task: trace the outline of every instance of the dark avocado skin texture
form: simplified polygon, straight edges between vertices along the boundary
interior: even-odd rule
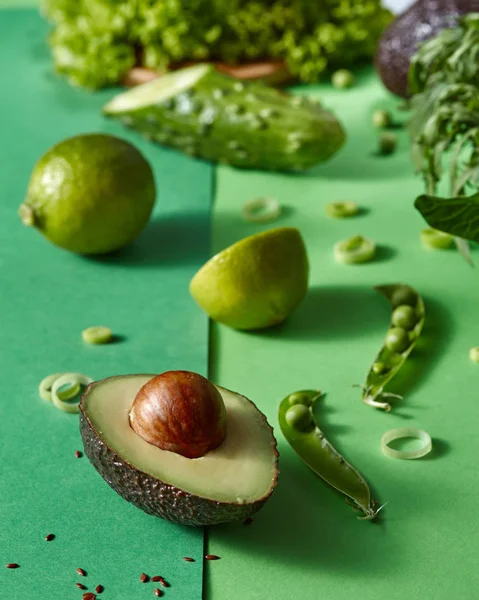
[[[393,93],[404,98],[408,98],[408,74],[410,59],[416,52],[419,44],[433,37],[442,30],[456,26],[461,16],[471,12],[479,12],[479,0],[417,0],[411,7],[396,19],[384,32],[379,44],[375,60],[376,69],[384,85]]]
[[[273,491],[277,478],[272,486],[269,494],[255,502],[241,505],[233,503],[215,501],[191,494],[166,483],[136,468],[116,453],[98,436],[80,405],[80,431],[86,455],[94,467],[115,492],[123,498],[148,514],[181,524],[191,526],[203,526],[230,522],[236,520],[244,520],[260,510]],[[276,450],[276,460],[278,455]]]

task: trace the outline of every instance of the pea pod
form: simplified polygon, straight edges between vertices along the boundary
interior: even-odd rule
[[[314,417],[314,408],[322,394],[315,390],[306,390],[290,394],[280,403],[278,417],[280,426],[284,436],[293,449],[307,465],[320,477],[333,488],[342,493],[354,508],[362,511],[364,516],[358,518],[370,520],[374,519],[379,511],[376,506],[367,483],[355,468],[342,457],[325,437]]]
[[[392,306],[391,325],[384,342],[371,367],[367,376],[366,383],[362,388],[362,401],[371,406],[388,411],[392,410],[390,404],[380,400],[389,397],[401,397],[395,394],[384,392],[384,388],[399,371],[412,351],[422,331],[425,318],[425,309],[423,299],[412,287],[404,284],[376,286],[375,290],[382,294],[390,301]]]

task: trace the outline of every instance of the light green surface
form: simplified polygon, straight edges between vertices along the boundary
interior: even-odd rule
[[[147,515],[121,499],[104,482],[85,458],[76,459],[73,452],[81,446],[77,416],[63,413],[38,397],[38,384],[45,375],[61,371],[80,371],[97,379],[112,375],[183,368],[205,373],[207,364],[207,320],[188,295],[188,280],[208,255],[209,214],[212,174],[211,167],[144,142],[140,137],[101,118],[100,108],[113,91],[94,95],[73,89],[53,75],[44,37],[47,29],[33,10],[0,12],[0,45],[9,51],[0,53],[2,92],[0,100],[0,283],[0,359],[2,378],[2,399],[0,403],[0,599],[5,600],[33,600],[40,597],[54,600],[81,597],[81,591],[74,587],[77,566],[86,569],[90,575],[84,581],[92,590],[99,582],[106,587],[101,598],[115,600],[153,597],[154,584],[142,585],[138,579],[141,572],[164,575],[170,582],[169,600],[197,599],[201,598],[203,530],[184,528]],[[34,164],[47,148],[67,136],[86,131],[101,131],[115,134],[134,142],[152,163],[160,194],[152,222],[132,247],[109,259],[84,259],[53,247],[35,231],[23,227],[17,214]],[[108,324],[121,339],[106,346],[89,346],[81,340],[82,329],[97,323]],[[2,565],[17,561],[21,568],[11,572]],[[48,544],[43,538],[50,531],[58,536]],[[185,563],[182,556],[194,556],[198,562]]]
[[[378,134],[370,123],[373,110],[381,106],[394,107],[373,77],[347,91],[324,90],[324,100],[345,123],[350,138],[345,150],[333,160],[305,178],[238,172],[222,166],[219,171],[214,229],[215,251],[261,228],[241,222],[241,203],[255,196],[277,196],[286,208],[286,216],[276,223],[300,227],[311,257],[311,291],[302,305],[284,326],[268,333],[246,334],[214,326],[212,372],[215,381],[250,397],[268,416],[276,431],[281,451],[279,488],[251,526],[231,525],[210,530],[209,550],[223,559],[208,566],[208,600],[266,600],[294,598],[305,600],[378,600],[476,598],[479,580],[477,566],[479,560],[477,505],[479,490],[476,461],[479,451],[477,390],[479,369],[468,360],[468,350],[479,341],[477,307],[479,276],[455,251],[426,252],[418,239],[424,223],[411,204],[422,186],[414,177],[405,132],[399,132],[398,152],[392,157],[372,157]],[[320,481],[290,450],[279,431],[276,414],[279,402],[288,392],[316,387],[326,392],[322,424],[325,434],[370,483],[379,502],[388,502],[380,523],[357,521],[351,508]],[[390,305],[371,289],[373,285],[402,281],[413,285],[426,299],[426,322],[423,341],[410,358],[407,381],[399,375],[389,390],[406,394],[389,415],[363,405],[354,383],[363,383],[369,366],[381,345],[390,320]],[[379,447],[382,433],[397,426],[417,426],[431,433],[435,448],[429,457],[416,461],[396,461],[383,456]],[[333,258],[333,243],[359,233],[372,238],[382,247],[377,261],[359,266],[337,265]],[[329,220],[323,211],[327,202],[350,199],[369,209],[366,215],[343,221]]]

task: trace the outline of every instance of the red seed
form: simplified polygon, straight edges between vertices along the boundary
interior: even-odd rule
[[[85,570],[81,568],[77,568],[76,570],[77,574],[79,574],[81,576],[87,576],[87,574]]]
[[[82,590],[86,590],[87,588],[86,586],[81,583],[75,583],[76,587]]]
[[[19,564],[15,563],[9,563],[5,565],[6,568],[11,569],[15,569],[19,568]]]
[[[84,455],[83,454],[81,451],[77,450],[75,452],[75,456],[76,458],[80,458]]]
[[[99,585],[95,588],[95,592],[98,594],[101,594],[104,590],[104,586],[100,585]]]
[[[140,578],[140,582],[144,583],[148,581],[149,579],[148,575],[144,574],[146,573],[141,573]]]
[[[45,538],[45,541],[49,542],[53,540],[54,538],[55,540],[55,535],[52,533],[48,534]]]
[[[187,562],[195,562],[195,559],[194,559],[190,557],[183,557],[183,560]]]
[[[253,523],[253,519],[251,516],[247,518],[243,523],[243,525],[247,526]]]
[[[155,576],[151,578],[152,583],[153,582],[158,582],[164,587],[170,587],[170,584],[161,576]]]
[[[219,556],[211,554],[207,554],[206,556],[205,554],[205,559],[208,560],[219,560],[220,558]]]
[[[158,597],[162,597],[163,596],[163,592],[158,588],[155,588],[154,591],[154,595]]]
[[[90,592],[87,593],[82,595],[82,600],[94,600],[96,599],[96,595],[94,593]]]

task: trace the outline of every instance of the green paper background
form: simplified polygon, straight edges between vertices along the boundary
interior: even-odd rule
[[[169,599],[201,599],[202,579],[203,530],[182,527],[144,514],[112,492],[85,458],[76,459],[73,452],[81,446],[77,416],[65,414],[38,398],[37,385],[45,375],[59,371],[81,371],[97,379],[112,375],[183,368],[206,374],[208,322],[188,295],[188,280],[209,255],[209,216],[213,171],[210,166],[147,143],[120,126],[102,119],[100,108],[113,92],[93,94],[74,89],[52,74],[49,54],[44,42],[46,27],[35,11],[0,11],[0,70],[2,74],[2,93],[0,99],[0,357],[3,396],[0,405],[0,565],[17,561],[22,567],[15,571],[0,567],[0,599],[5,600],[31,600],[40,597],[52,600],[81,597],[81,591],[74,587],[77,566],[89,571],[85,582],[91,590],[100,582],[106,587],[101,599],[153,598],[154,584],[139,584],[139,573],[160,574],[170,580]],[[153,165],[159,198],[151,224],[130,248],[109,259],[84,259],[51,246],[36,232],[23,227],[17,215],[35,161],[53,144],[66,137],[86,131],[101,131],[119,135],[135,143]],[[113,345],[96,347],[81,343],[81,330],[93,324],[106,324],[125,339]],[[51,531],[58,537],[46,544],[44,536]],[[182,556],[192,555],[198,562],[185,563]]]
[[[439,252],[423,250],[418,233],[425,225],[412,203],[422,184],[413,174],[406,131],[398,131],[398,153],[388,158],[374,156],[377,134],[371,124],[371,113],[379,106],[395,107],[374,76],[365,74],[352,90],[334,92],[328,86],[309,88],[344,121],[349,138],[345,149],[330,162],[304,177],[238,172],[224,166],[218,169],[213,241],[217,251],[244,236],[266,228],[241,222],[240,207],[246,199],[265,195],[277,197],[285,208],[284,215],[275,225],[299,226],[309,251],[311,266],[311,292],[285,325],[265,333],[239,333],[220,326],[213,326],[212,375],[215,381],[250,397],[266,414],[276,430],[281,455],[279,487],[251,526],[229,525],[209,530],[209,551],[222,556],[222,561],[207,566],[209,600],[258,600],[285,598],[350,600],[477,598],[479,547],[477,509],[479,491],[476,458],[479,453],[479,437],[477,433],[479,367],[468,360],[468,348],[479,343],[477,311],[479,284],[477,269],[471,269],[455,250]],[[308,387],[326,392],[322,421],[325,434],[367,478],[379,503],[388,502],[380,522],[356,521],[355,513],[299,460],[283,439],[276,417],[279,401],[290,392]],[[360,391],[350,386],[363,382],[389,324],[390,310],[386,301],[372,290],[372,285],[404,281],[414,286],[425,296],[427,314],[424,335],[406,370],[389,389],[405,395],[389,415],[361,404]],[[434,438],[434,453],[421,461],[401,461],[382,456],[379,439],[386,430],[401,426],[416,426],[426,429]],[[332,248],[335,242],[359,233],[372,238],[381,246],[376,262],[350,267],[334,263]],[[336,221],[325,216],[325,204],[337,200],[355,200],[368,211],[354,219]]]

